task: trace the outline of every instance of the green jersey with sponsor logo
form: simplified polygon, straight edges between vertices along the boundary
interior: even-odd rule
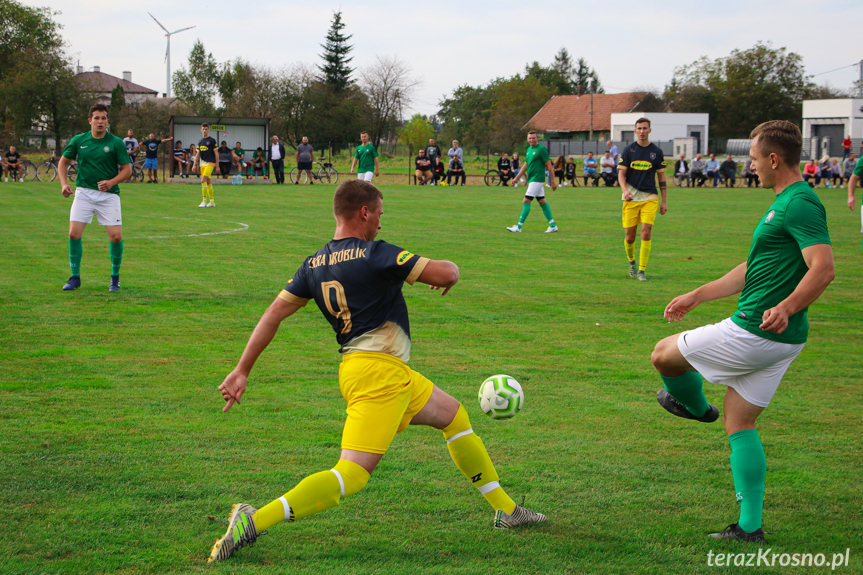
[[[546,164],[550,159],[548,151],[543,145],[538,143],[535,147],[528,146],[525,155],[525,160],[527,167],[528,182],[537,182],[544,183],[546,180],[545,170],[546,172]]]
[[[98,182],[111,179],[117,176],[120,166],[130,163],[130,159],[123,140],[109,132],[102,138],[94,138],[89,131],[74,136],[64,150],[62,156],[72,160],[78,160],[78,170],[76,178],[76,186],[98,190]],[[106,192],[120,194],[119,186],[116,185]]]
[[[808,335],[807,307],[790,317],[788,327],[780,334],[765,331],[759,328],[765,311],[777,305],[792,293],[808,270],[801,250],[810,246],[822,244],[831,244],[826,221],[826,211],[815,192],[805,182],[801,181],[789,186],[777,195],[774,202],[755,229],[748,259],[744,287],[739,298],[737,312],[730,318],[742,328],[765,339],[792,344],[805,343]]]
[[[354,157],[358,159],[357,173],[375,172],[375,166],[374,159],[378,157],[378,153],[372,144],[358,145],[355,151]]]

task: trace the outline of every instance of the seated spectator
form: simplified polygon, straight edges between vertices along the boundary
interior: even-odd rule
[[[702,187],[707,178],[708,177],[704,174],[706,165],[701,153],[697,153],[695,158],[692,160],[690,168],[690,185],[695,186]]]
[[[507,153],[505,151],[501,156],[497,163],[497,168],[500,174],[501,185],[506,186],[508,182],[515,174],[512,169],[511,163]]]
[[[830,181],[831,173],[831,165],[829,156],[825,155],[821,160],[819,164],[819,174],[825,186],[829,188],[833,188]]]
[[[466,183],[466,176],[462,160],[456,155],[450,156],[449,167],[447,174],[447,184],[452,186],[452,181],[454,178],[457,186],[460,178],[461,180],[461,184],[463,187]]]
[[[752,187],[754,183],[755,188],[760,185],[760,181],[757,173],[751,170],[752,159],[748,157],[745,161],[742,173],[742,176],[746,179],[747,187]]]
[[[187,172],[188,175],[199,175],[199,168],[193,165],[194,159],[197,153],[197,148],[195,144],[190,144],[187,154],[188,154],[189,168]]]
[[[803,171],[803,177],[805,182],[809,183],[810,187],[814,187],[819,185],[821,179],[818,166],[815,159],[813,159],[804,166]],[[814,185],[810,180],[810,179],[814,180]]]
[[[720,166],[720,162],[716,158],[714,153],[711,153],[709,159],[705,163],[705,172],[707,177],[713,179],[713,187],[716,188],[721,178]]]
[[[735,187],[737,171],[737,163],[729,153],[726,160],[722,162],[720,169],[720,173],[726,187]]]
[[[236,173],[242,177],[249,165],[245,160],[245,151],[242,147],[241,142],[237,141],[235,147],[231,151],[231,161],[233,166],[236,167]]]
[[[565,171],[566,161],[565,156],[561,155],[557,157],[553,167],[554,169],[554,175],[558,180],[558,185],[564,184],[565,180]]]
[[[222,141],[218,149],[219,168],[222,179],[226,179],[230,174],[232,166],[232,162],[231,151],[228,147],[226,141]]]
[[[267,178],[267,157],[262,147],[258,147],[253,154],[253,156],[250,164],[249,173],[250,176],[256,176],[259,169],[262,177]]]
[[[593,152],[588,152],[588,154],[584,161],[583,177],[584,185],[588,186],[588,179],[591,179],[594,186],[598,186],[599,177],[598,170],[598,162],[593,156]]]
[[[570,157],[565,167],[565,180],[564,185],[568,184],[574,186],[578,186],[577,179],[577,170],[576,165],[573,158]]]
[[[5,154],[4,159],[6,174],[5,181],[8,182],[11,176],[13,182],[17,181],[22,182],[24,181],[20,172],[21,168],[21,156],[17,151],[15,146],[10,146],[9,151]],[[0,169],[0,173],[2,173],[2,169]]]
[[[830,178],[831,184],[835,187],[841,187],[843,179],[842,168],[839,164],[838,160],[834,158],[831,162],[830,169]]]
[[[600,161],[600,175],[607,187],[618,186],[618,181],[616,171],[616,163],[610,150],[607,150],[604,154]]]
[[[514,151],[511,158],[511,164],[513,175],[517,174],[520,168],[518,153]],[[515,186],[518,186],[519,182],[516,182]],[[523,177],[522,182],[523,184]]]
[[[674,178],[676,183],[679,187],[683,187],[685,185],[689,185],[689,173],[690,169],[688,164],[685,159],[685,155],[681,153],[678,160],[675,162],[674,169]]]
[[[179,178],[188,178],[188,170],[189,164],[187,152],[182,146],[182,141],[176,141],[173,151],[173,158],[172,175],[175,170]]]
[[[420,149],[415,159],[415,175],[418,185],[425,185],[434,178],[430,161],[426,156],[426,149]]]
[[[444,165],[441,160],[441,156],[435,156],[435,164],[433,169],[434,177],[434,181],[432,185],[446,185],[445,176],[445,170]]]
[[[847,159],[843,160],[843,174],[846,185],[849,181],[855,167],[857,161],[854,154],[850,153]]]

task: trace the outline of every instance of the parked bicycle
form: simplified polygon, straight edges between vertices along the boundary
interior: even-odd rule
[[[337,184],[339,179],[339,172],[334,168],[332,163],[328,162],[314,162],[312,172],[313,179],[319,182],[329,184]],[[301,171],[295,167],[290,171],[290,181],[294,183],[309,183],[308,174],[305,170]],[[298,179],[302,177],[302,182]]]
[[[24,181],[33,181],[36,177],[36,167],[31,160],[22,158],[18,177]]]
[[[144,179],[144,175],[145,171],[143,167],[145,159],[143,155],[131,162],[131,167],[132,171],[129,180],[130,182],[134,182],[141,183]]]
[[[35,175],[38,180],[42,182],[52,182],[56,179],[58,171],[58,164],[59,160],[52,155],[50,158],[35,168]],[[73,184],[76,179],[78,169],[78,165],[77,161],[73,161],[67,168],[67,180]]]

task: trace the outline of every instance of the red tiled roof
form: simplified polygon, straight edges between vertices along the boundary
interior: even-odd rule
[[[126,80],[101,72],[97,72],[89,71],[78,74],[74,77],[89,91],[100,93],[106,92],[110,93],[118,84],[122,86],[125,94],[158,94],[157,90],[153,90]]]
[[[591,110],[591,95],[573,95],[553,96],[525,125],[540,132],[588,132],[591,128],[590,116]],[[634,111],[639,102],[646,96],[648,92],[634,92],[617,94],[593,94],[593,123],[592,130],[597,131],[609,131],[611,127],[610,117],[612,113],[626,113]]]

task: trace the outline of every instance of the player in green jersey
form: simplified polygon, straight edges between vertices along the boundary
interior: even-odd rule
[[[90,131],[74,136],[65,148],[58,165],[58,173],[63,197],[75,195],[70,214],[69,240],[68,244],[71,276],[62,289],[66,291],[74,290],[81,286],[80,269],[82,254],[82,238],[85,227],[91,222],[94,214],[101,225],[105,226],[110,244],[111,276],[109,291],[120,291],[119,273],[123,252],[122,229],[122,216],[118,184],[128,179],[131,174],[131,163],[124,141],[108,132],[109,124],[107,106],[97,103],[90,108],[88,121],[91,127]],[[67,170],[71,161],[78,159],[78,170],[75,191],[67,182]]]
[[[765,453],[755,424],[757,418],[768,405],[789,366],[801,351],[808,337],[807,307],[816,300],[834,278],[834,263],[824,208],[815,192],[802,180],[799,165],[803,139],[797,126],[787,121],[770,121],[757,126],[751,133],[750,159],[763,187],[772,188],[776,198],[755,229],[748,259],[720,278],[673,299],[665,308],[664,317],[675,323],[701,303],[740,293],[736,312],[725,321],[666,337],[657,344],[651,358],[665,385],[656,396],[662,407],[676,416],[708,423],[717,420],[720,411],[708,403],[702,388],[702,376],[711,383],[726,385],[723,422],[731,448],[730,462],[740,514],[738,520],[713,537],[763,542],[762,518],[766,469]]]
[[[378,153],[375,147],[370,143],[368,133],[364,131],[360,133],[361,145],[356,148],[350,169],[350,173],[354,173],[356,167],[358,179],[371,182],[374,176],[379,176],[379,166]]]
[[[861,157],[848,180],[848,206],[851,211],[853,211],[855,207],[855,191],[860,182],[863,177],[863,157]],[[861,204],[861,233],[863,233],[863,204]]]
[[[536,198],[548,222],[546,233],[553,233],[558,231],[558,227],[552,215],[551,209],[545,198],[545,191],[546,171],[553,174],[553,166],[547,149],[538,143],[538,137],[536,131],[530,131],[527,136],[528,145],[525,156],[525,160],[512,181],[512,186],[517,186],[522,174],[527,173],[528,185],[523,201],[522,210],[518,222],[514,225],[506,228],[509,232],[520,233],[524,223],[530,213],[532,199]],[[552,191],[557,189],[557,180],[552,177],[551,184]]]

